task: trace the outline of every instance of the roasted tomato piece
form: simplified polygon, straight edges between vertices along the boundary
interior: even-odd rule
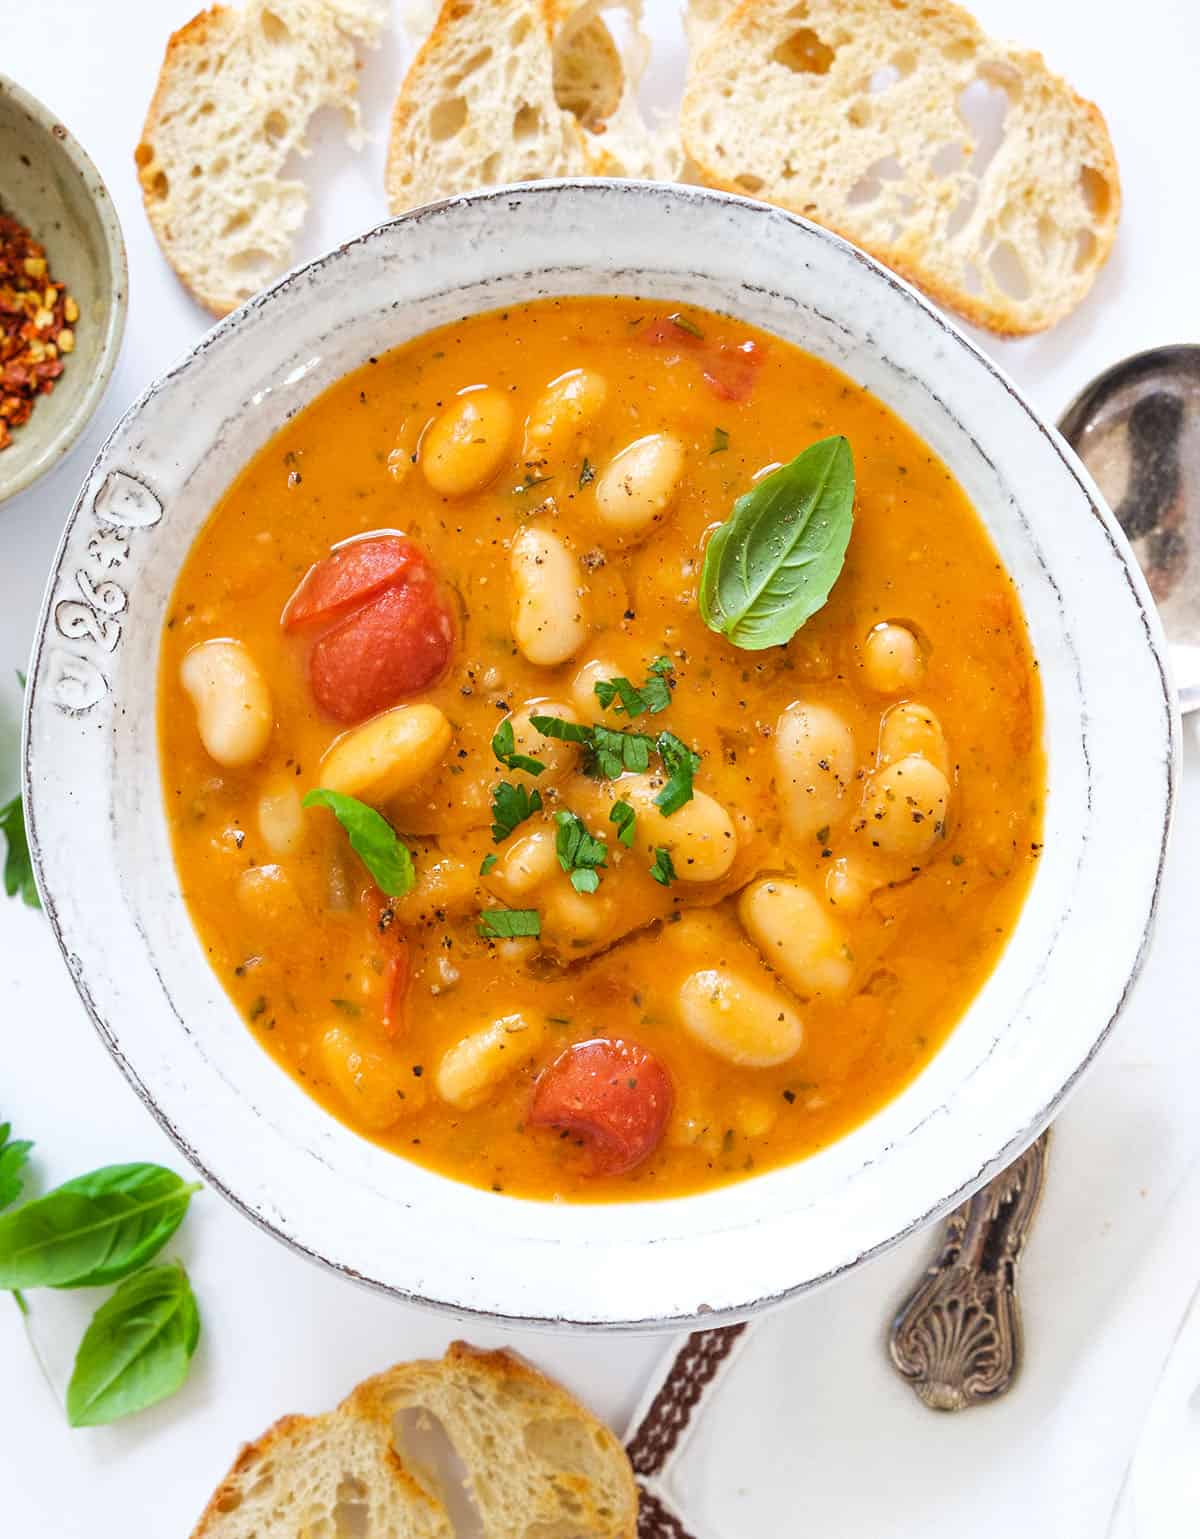
[[[535,1087],[529,1123],[567,1129],[591,1146],[593,1175],[618,1175],[631,1169],[648,1156],[660,1142],[674,1102],[673,1087],[666,1070],[650,1053],[631,1041],[598,1038],[571,1045],[546,1069]]]
[[[382,535],[351,541],[311,567],[285,606],[281,619],[282,626],[289,630],[312,622],[332,620],[392,585],[406,581],[432,581],[432,571],[425,555],[413,542],[399,535]]]
[[[747,400],[752,392],[765,351],[760,344],[751,340],[735,346],[723,344],[707,353],[703,368],[703,378],[718,399],[736,402]]]
[[[309,666],[311,690],[319,707],[341,722],[352,725],[397,703],[400,699],[433,683],[445,669],[453,651],[454,629],[449,608],[433,582],[425,581],[390,587],[319,638],[312,649]]]

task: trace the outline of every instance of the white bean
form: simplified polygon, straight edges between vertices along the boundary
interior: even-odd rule
[[[815,838],[816,833],[833,822],[843,809],[843,800],[857,770],[857,754],[851,728],[835,710],[823,705],[796,702],[786,708],[777,721],[774,737],[777,798],[784,827],[793,840],[804,845]]]
[[[180,666],[180,682],[194,703],[199,734],[207,752],[218,763],[227,768],[243,767],[258,760],[266,749],[273,727],[272,701],[267,684],[247,648],[240,642],[229,640],[208,640],[189,649]]]
[[[493,778],[522,780],[543,787],[556,784],[577,765],[580,752],[579,744],[542,735],[531,724],[532,716],[551,717],[578,724],[579,718],[571,705],[552,699],[537,699],[525,703],[504,718],[513,727],[514,753],[536,759],[544,766],[541,774],[535,776],[519,768],[509,768],[497,762],[493,769]]]
[[[419,1110],[428,1098],[422,1080],[412,1075],[411,1066],[373,1048],[359,1030],[349,1025],[336,1024],[327,1028],[319,1039],[318,1050],[326,1075],[350,1112],[355,1123],[371,1131],[383,1131],[405,1115]]]
[[[549,384],[535,403],[526,423],[523,457],[527,464],[538,464],[567,452],[575,436],[598,415],[607,400],[608,384],[604,376],[592,370],[577,368],[561,375]]]
[[[826,905],[799,883],[782,878],[768,878],[748,886],[738,900],[738,913],[744,927],[768,966],[795,992],[803,997],[818,995],[838,997],[848,992],[854,977],[853,965],[843,929],[831,916]]]
[[[678,1004],[681,1023],[688,1032],[712,1052],[734,1064],[749,1067],[770,1067],[787,1061],[799,1051],[803,1041],[803,1023],[781,992],[728,968],[711,968],[692,973],[681,985]]]
[[[576,558],[557,534],[542,527],[527,526],[513,539],[510,560],[514,599],[511,624],[516,645],[528,661],[539,666],[554,666],[565,661],[583,644],[589,630],[582,593],[583,576]]]
[[[236,893],[239,905],[248,919],[267,926],[293,921],[303,913],[303,904],[293,881],[287,870],[278,864],[266,864],[249,868],[241,872],[237,880]]]
[[[826,873],[825,884],[826,897],[829,904],[840,912],[852,916],[861,912],[865,907],[876,884],[871,875],[858,862],[840,856]]]
[[[555,833],[547,825],[533,829],[507,845],[497,864],[489,874],[489,885],[496,885],[510,898],[516,900],[527,898],[551,879],[560,868],[557,859]]]
[[[898,624],[885,622],[873,627],[863,645],[863,668],[868,686],[879,693],[899,694],[919,687],[925,672],[925,661],[919,640],[909,628]]]
[[[598,699],[595,692],[595,684],[600,681],[607,680],[624,675],[624,670],[608,659],[590,659],[582,665],[570,683],[568,691],[573,706],[581,719],[593,720],[600,712]]]
[[[646,773],[623,775],[613,784],[617,794],[631,802],[637,815],[636,840],[639,849],[648,855],[661,846],[670,853],[677,879],[687,882],[711,882],[724,877],[732,866],[738,847],[735,827],[726,809],[707,793],[697,790],[689,801],[668,817],[653,802],[663,787],[663,776]]]
[[[450,725],[442,710],[430,704],[396,706],[339,736],[321,762],[320,782],[323,787],[376,804],[407,794],[417,788],[436,768],[450,745],[452,734]]]
[[[421,468],[430,487],[440,495],[450,497],[463,496],[480,489],[493,479],[505,458],[514,429],[514,413],[507,396],[498,390],[487,387],[462,393],[437,417],[424,434],[419,453]]]
[[[912,754],[881,770],[871,781],[864,800],[865,835],[884,855],[911,860],[926,855],[943,832],[950,795],[949,782],[941,771],[921,755]]]
[[[650,434],[633,442],[615,456],[595,482],[595,503],[598,515],[610,529],[622,536],[638,536],[665,512],[675,495],[684,466],[683,444],[671,434]]]
[[[608,936],[613,927],[613,901],[601,892],[594,894],[578,894],[565,875],[540,899],[545,937],[557,947],[584,948]]]
[[[892,763],[911,754],[921,754],[945,774],[949,774],[949,754],[941,723],[933,711],[918,702],[905,701],[894,705],[885,712],[881,724],[878,759],[881,766]]]
[[[466,1110],[480,1105],[496,1091],[503,1080],[536,1051],[545,1035],[545,1024],[538,1018],[516,1013],[501,1018],[463,1038],[444,1054],[436,1071],[435,1086],[439,1096],[454,1107]]]
[[[257,810],[257,818],[259,831],[272,856],[281,857],[296,853],[303,846],[306,829],[301,795],[294,777],[289,775],[272,783],[271,787],[260,795]]]

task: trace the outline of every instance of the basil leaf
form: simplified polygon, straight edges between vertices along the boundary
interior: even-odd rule
[[[835,435],[815,443],[789,463],[768,476],[735,502],[729,519],[716,530],[706,547],[699,591],[699,611],[707,626],[739,647],[754,650],[785,644],[824,603],[841,571],[853,524],[854,466],[847,438]]]
[[[0,1218],[0,1290],[45,1286],[68,1288],[109,1284],[127,1276],[152,1258],[177,1229],[199,1184],[188,1184],[171,1170],[150,1163],[106,1166],[68,1182]]]
[[[668,778],[663,788],[654,799],[655,805],[659,807],[665,816],[670,816],[693,798],[693,777],[701,762],[701,757],[673,734],[663,731],[657,741],[657,749],[668,772]]]
[[[572,884],[577,892],[588,893],[596,891],[600,880],[596,869],[607,865],[607,847],[604,841],[594,837],[578,815],[570,811],[559,811],[554,815],[557,824],[556,853],[561,869],[570,875]]]
[[[492,739],[491,746],[496,759],[509,770],[522,770],[536,777],[542,773],[547,766],[538,759],[515,752],[515,734],[511,719],[506,719],[500,725]]]
[[[79,1347],[67,1392],[67,1416],[72,1427],[103,1425],[148,1407],[174,1393],[184,1383],[200,1334],[200,1316],[186,1272],[179,1265],[161,1265],[148,1268],[127,1279],[95,1313]]]
[[[18,793],[0,809],[0,831],[6,840],[7,850],[4,868],[4,885],[6,894],[10,897],[19,895],[27,906],[37,909],[41,907],[34,878],[24,821],[21,797]]]
[[[492,909],[481,912],[478,933],[486,938],[540,937],[540,916],[537,910]]]
[[[480,875],[486,875],[497,865],[499,857],[494,853],[488,853],[483,859],[478,870]]]
[[[610,810],[609,819],[616,826],[618,840],[627,847],[633,847],[636,830],[636,813],[631,804],[623,800],[618,800]]]
[[[541,809],[543,804],[540,792],[506,782],[500,782],[492,791],[493,841],[498,844],[508,837],[519,824]]]
[[[24,1169],[28,1161],[28,1155],[33,1145],[30,1140],[14,1140],[10,1138],[11,1126],[6,1122],[0,1126],[0,1209],[10,1205],[21,1193],[24,1180]]]
[[[665,847],[656,847],[654,861],[650,868],[650,874],[654,880],[662,885],[666,886],[675,880],[676,875],[671,855]]]
[[[303,807],[323,806],[331,810],[347,834],[351,847],[360,858],[384,896],[392,898],[402,897],[414,887],[415,875],[412,855],[383,816],[375,809],[353,797],[325,788],[318,788],[309,792],[303,799]]]

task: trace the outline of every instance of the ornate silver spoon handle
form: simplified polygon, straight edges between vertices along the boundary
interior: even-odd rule
[[[1018,1264],[1044,1184],[1048,1135],[1046,1131],[1017,1159],[949,1217],[941,1253],[894,1318],[890,1336],[890,1356],[896,1368],[928,1408],[945,1411],[959,1410],[1002,1396],[1012,1384],[1021,1363],[1022,1341],[1016,1286]]]

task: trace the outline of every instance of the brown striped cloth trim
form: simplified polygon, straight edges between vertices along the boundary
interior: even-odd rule
[[[680,1518],[668,1508],[659,1495],[647,1487],[646,1481],[663,1473],[706,1390],[746,1326],[739,1324],[690,1334],[680,1348],[660,1388],[626,1445],[639,1486],[640,1496],[638,1539],[692,1539]]]

